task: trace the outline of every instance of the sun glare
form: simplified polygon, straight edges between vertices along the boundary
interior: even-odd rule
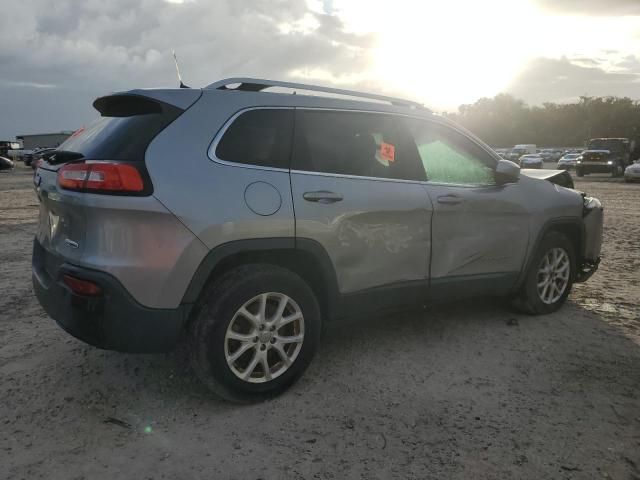
[[[510,0],[456,1],[425,1],[419,2],[399,0],[388,5],[387,9],[371,8],[370,2],[334,2],[334,6],[349,28],[358,31],[368,31],[374,24],[378,39],[371,75],[391,91],[405,94],[438,108],[450,108],[464,102],[471,102],[482,96],[494,95],[504,89],[520,69],[543,32],[543,28],[538,21],[539,13],[527,3]]]

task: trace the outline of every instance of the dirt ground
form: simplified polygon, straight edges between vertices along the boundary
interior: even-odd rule
[[[607,208],[602,267],[588,283],[576,287],[567,305],[554,315],[532,317],[515,314],[496,301],[478,300],[362,322],[348,322],[328,328],[320,351],[304,378],[283,396],[260,405],[234,406],[212,398],[188,371],[182,352],[166,355],[131,355],[97,350],[70,337],[44,314],[33,295],[30,280],[30,254],[38,208],[29,170],[23,167],[0,176],[0,479],[97,479],[217,479],[342,478],[463,479],[640,479],[640,184],[629,185],[605,177],[591,176],[577,182],[577,188],[599,197]]]

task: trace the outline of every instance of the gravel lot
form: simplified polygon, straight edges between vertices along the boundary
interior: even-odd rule
[[[94,479],[107,478],[161,479],[391,478],[640,479],[640,184],[629,185],[600,175],[578,179],[577,188],[599,197],[605,205],[605,240],[601,269],[590,281],[575,288],[567,305],[556,314],[536,318],[514,314],[497,301],[481,300],[329,327],[318,355],[303,379],[283,396],[260,405],[233,406],[211,397],[190,374],[182,352],[169,355],[130,355],[93,349],[67,335],[43,313],[31,291],[30,254],[38,210],[29,170],[21,166],[12,172],[0,172],[0,411],[0,478]]]

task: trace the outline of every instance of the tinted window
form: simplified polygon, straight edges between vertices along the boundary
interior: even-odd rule
[[[407,122],[426,172],[428,180],[441,183],[480,185],[495,184],[494,169],[496,160],[480,146],[462,134],[449,127],[430,122],[411,120]]]
[[[102,160],[114,160],[143,161],[147,147],[154,137],[178,117],[184,110],[165,103],[131,95],[114,95],[97,99],[94,105],[103,115],[97,119],[85,128],[79,129],[59,146],[58,150],[76,152],[89,159]]]
[[[293,109],[259,109],[245,112],[238,116],[229,128],[225,132],[216,149],[216,157],[222,160],[239,163],[288,169],[289,167],[292,138],[293,118]]]
[[[396,116],[368,113],[305,110],[296,110],[296,124],[295,153],[292,168],[298,170],[395,179],[424,180],[425,176],[416,148],[409,134]]]

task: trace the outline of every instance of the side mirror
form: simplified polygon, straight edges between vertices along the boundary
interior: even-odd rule
[[[495,169],[496,175],[496,179],[500,184],[517,182],[519,178],[520,174],[520,167],[515,163],[508,160],[502,159],[498,161]]]

